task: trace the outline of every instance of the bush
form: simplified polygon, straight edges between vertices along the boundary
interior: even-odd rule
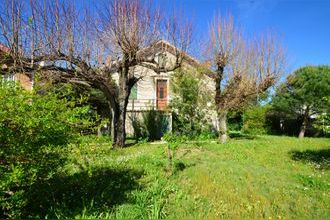
[[[243,123],[243,113],[241,112],[229,112],[227,118],[228,130],[231,131],[240,131],[242,129]]]
[[[164,112],[153,110],[149,110],[143,114],[143,123],[146,129],[148,135],[148,139],[152,141],[153,140],[159,140],[168,129],[168,117]]]
[[[198,136],[203,133],[211,133],[212,129],[210,113],[212,112],[212,93],[206,85],[205,77],[201,74],[192,72],[179,70],[173,74],[171,84],[171,88],[173,92],[173,97],[170,102],[170,107],[173,111],[173,121],[172,126],[173,132],[180,135],[185,135],[194,138]]]
[[[13,84],[1,82],[0,87],[0,171],[0,218],[6,217],[15,218],[19,218],[21,209],[25,204],[25,196],[30,187],[33,183],[42,179],[49,178],[63,161],[64,158],[59,157],[58,153],[62,146],[66,146],[81,130],[90,125],[87,114],[89,107],[82,107],[76,108],[74,102],[69,102],[64,99],[59,99],[53,94],[39,95],[25,91]]]
[[[133,128],[133,132],[134,138],[137,142],[143,139],[147,139],[148,135],[146,129],[143,124],[143,121],[138,117],[139,116],[135,114],[129,117],[131,124]]]
[[[329,137],[330,135],[330,108],[328,108],[322,113],[318,113],[320,114],[315,115],[315,118],[312,124],[313,128],[316,130],[316,134],[319,136],[321,135]],[[330,96],[323,98],[328,102],[328,106],[330,106]]]
[[[133,115],[131,118],[131,121],[134,132],[134,138],[138,141],[142,139],[148,139],[149,141],[158,140],[159,140],[168,129],[169,125],[168,117],[170,117],[164,112],[163,112],[152,109],[152,110],[147,111],[142,114],[142,119],[139,119],[137,115]]]
[[[242,130],[244,133],[257,135],[258,134],[266,134],[268,131],[268,127],[266,123],[266,114],[269,108],[268,106],[253,106],[246,110],[243,115],[243,123]]]

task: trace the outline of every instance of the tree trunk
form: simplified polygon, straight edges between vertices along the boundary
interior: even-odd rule
[[[306,128],[305,125],[302,125],[300,130],[299,134],[298,138],[299,136],[299,139],[303,139],[304,137],[305,132]]]
[[[121,68],[121,69],[119,77],[119,88],[118,93],[117,102],[113,108],[113,130],[112,128],[113,133],[112,137],[113,145],[114,148],[120,147],[120,148],[125,146],[126,134],[126,130],[125,126],[126,122],[126,114],[128,101],[132,85],[129,84],[128,75],[129,67],[128,66]]]
[[[102,137],[102,128],[100,125],[97,129],[97,135],[98,137]]]
[[[113,111],[113,118],[112,122],[113,126],[112,133],[112,137],[113,147],[117,148],[119,147],[120,148],[125,146],[126,134],[125,124],[126,118],[126,107],[119,106],[116,110]]]
[[[219,64],[216,72],[217,74],[215,78],[214,77],[215,89],[215,102],[218,119],[219,137],[220,144],[221,143],[225,143],[227,140],[228,139],[227,134],[227,111],[223,110],[223,101],[221,97],[221,92],[222,94],[221,87],[221,83],[223,78],[224,70],[224,66],[222,66]]]
[[[222,144],[226,142],[228,138],[227,133],[227,112],[225,111],[221,111],[219,112],[218,110],[218,118],[219,134],[219,140],[221,144],[222,142]]]
[[[113,146],[115,145],[113,144],[117,142],[117,132],[118,116],[118,109],[115,105],[115,107],[112,107],[111,112],[112,113],[111,116],[112,116],[111,119],[111,138]]]
[[[309,110],[309,106],[307,106],[304,113],[303,117],[303,121],[300,131],[298,138],[299,136],[299,139],[303,139],[305,135],[305,133],[308,123]]]

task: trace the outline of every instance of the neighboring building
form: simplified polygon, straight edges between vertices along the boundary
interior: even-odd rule
[[[16,74],[7,74],[3,75],[3,80],[8,81],[15,81],[19,82],[21,86],[25,89],[29,91],[31,91],[33,87],[33,83],[32,76],[30,75],[18,73]],[[10,53],[10,49],[7,47],[1,44],[0,45],[0,65],[1,72],[6,72],[7,67],[8,69],[8,64],[12,62],[12,61],[8,56],[9,51]]]

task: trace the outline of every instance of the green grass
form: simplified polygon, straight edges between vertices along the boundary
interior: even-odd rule
[[[28,217],[69,218],[168,218],[180,219],[185,218],[246,218],[257,219],[261,218],[272,219],[327,219],[330,215],[330,174],[329,170],[330,148],[330,140],[319,138],[306,138],[302,140],[290,137],[261,136],[253,139],[232,139],[225,145],[208,142],[185,144],[180,145],[175,156],[175,172],[169,172],[169,165],[166,155],[166,145],[156,144],[141,144],[118,150],[112,150],[109,143],[103,140],[86,139],[83,144],[73,145],[63,153],[67,156],[67,160],[57,173],[50,178],[32,186],[24,215]]]

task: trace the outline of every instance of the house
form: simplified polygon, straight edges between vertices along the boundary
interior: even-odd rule
[[[31,91],[33,87],[33,80],[31,75],[24,74],[20,73],[12,74],[8,74],[7,75],[6,70],[8,67],[7,65],[12,62],[12,61],[8,55],[8,54],[10,51],[11,50],[7,47],[1,44],[0,45],[0,71],[2,76],[3,74],[3,80],[8,81],[14,81],[19,82],[22,87],[26,90]]]
[[[133,134],[132,119],[134,117],[141,117],[144,112],[152,109],[163,112],[168,116],[169,126],[168,130],[171,130],[172,113],[168,109],[169,102],[173,98],[173,94],[171,90],[171,76],[174,71],[157,73],[151,69],[141,66],[137,66],[132,72],[137,77],[141,77],[141,78],[132,89],[127,108],[126,129],[128,134]],[[163,40],[151,47],[141,50],[145,55],[154,57],[158,62],[159,64],[167,66],[172,66],[176,59],[175,54],[177,50],[174,46]],[[21,83],[22,87],[28,90],[32,90],[33,84],[32,77],[22,74],[8,74],[4,76],[5,80],[19,81]],[[184,54],[184,59],[182,64],[182,68],[188,71],[197,71],[202,65],[195,59],[188,54]],[[206,76],[205,77],[205,85],[209,90],[211,95],[214,91],[214,83],[212,79]],[[217,131],[217,123],[215,111],[209,111],[208,113],[210,122]],[[6,55],[10,50],[6,47],[0,44],[0,61],[5,59]],[[115,81],[119,82],[119,76],[117,72],[113,76]],[[7,68],[5,64],[2,68],[3,72]]]
[[[171,99],[173,98],[173,94],[171,90],[171,76],[174,71],[157,73],[151,69],[141,66],[137,66],[134,70],[134,75],[137,77],[142,77],[132,89],[127,108],[126,127],[127,134],[133,134],[133,128],[131,119],[135,117],[141,117],[144,112],[152,109],[163,112],[168,115],[169,127],[168,129],[171,130],[172,114],[167,108]],[[145,53],[152,53],[156,54],[155,59],[160,63],[166,61],[166,65],[172,66],[176,58],[175,56],[176,48],[168,42],[162,40],[157,43],[149,52],[147,47]],[[182,64],[182,68],[188,71],[197,71],[202,65],[195,59],[186,53]],[[205,75],[205,84],[210,93],[214,93],[214,81]],[[217,129],[217,120],[215,111],[209,111],[209,120],[216,131]],[[118,83],[119,76],[115,74],[114,78]]]

